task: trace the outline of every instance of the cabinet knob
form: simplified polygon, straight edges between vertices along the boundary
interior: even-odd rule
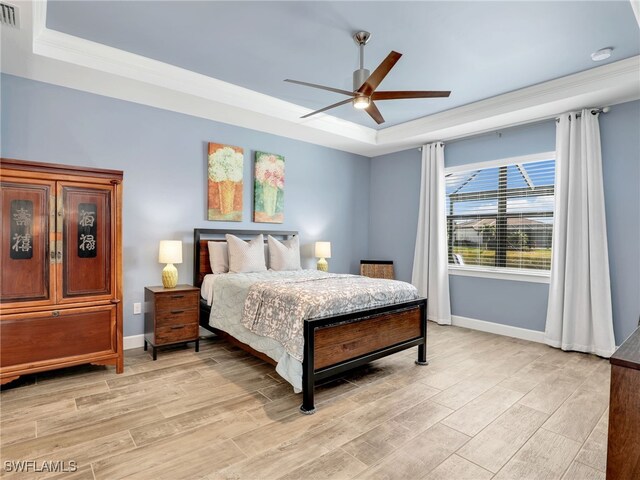
[[[172,310],[171,313],[174,314],[180,314],[184,312],[184,310]]]
[[[54,317],[58,317],[60,314],[60,312],[56,310],[52,311],[52,316]]]

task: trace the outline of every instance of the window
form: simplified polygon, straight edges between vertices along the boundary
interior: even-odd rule
[[[555,165],[554,154],[548,153],[481,164],[446,169],[447,236],[448,240],[449,264],[481,267],[493,269],[507,269],[550,270],[553,226]]]

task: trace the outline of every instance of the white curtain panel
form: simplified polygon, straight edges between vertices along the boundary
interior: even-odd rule
[[[556,348],[592,353],[608,358],[615,351],[606,229],[600,135],[598,117],[585,108],[579,117],[576,113],[562,115],[557,124],[555,210],[552,250],[552,260],[549,299],[545,336],[546,343]]]
[[[421,296],[428,297],[428,318],[440,324],[451,324],[451,316],[448,273],[448,265],[446,211],[446,198],[444,168],[444,145],[439,143],[424,145],[422,151],[421,193],[420,198],[418,226],[414,256],[412,282],[417,288]]]

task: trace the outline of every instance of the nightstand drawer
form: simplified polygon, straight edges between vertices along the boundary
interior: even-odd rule
[[[190,308],[186,309],[173,308],[170,310],[158,311],[155,316],[156,320],[156,328],[160,328],[170,326],[184,324],[198,324],[199,309]]]
[[[155,301],[156,305],[155,306],[157,312],[168,310],[178,310],[197,307],[199,302],[198,291],[191,291],[189,292],[176,292],[174,293],[157,295]]]
[[[176,342],[180,342],[190,340],[194,340],[198,338],[199,330],[199,325],[190,323],[189,324],[175,325],[157,328],[155,335],[156,344],[159,345]]]

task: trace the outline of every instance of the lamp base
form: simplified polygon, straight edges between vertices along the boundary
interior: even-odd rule
[[[321,271],[328,272],[328,263],[324,258],[320,258],[317,263],[317,270]]]
[[[167,264],[162,272],[162,282],[164,288],[175,288],[177,284],[178,280],[178,272],[176,268],[173,264]]]

